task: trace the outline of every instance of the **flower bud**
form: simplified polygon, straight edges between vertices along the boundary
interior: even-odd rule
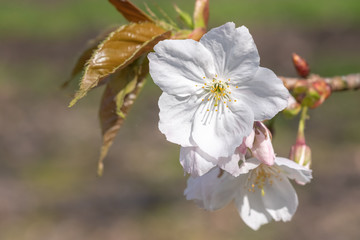
[[[299,76],[306,78],[309,74],[310,73],[310,69],[308,64],[305,60],[295,53],[293,53],[292,56],[293,63]]]
[[[199,28],[201,28],[206,29],[208,24],[209,12],[209,0],[196,0],[195,4],[194,15],[193,14],[194,22],[194,29]]]
[[[271,133],[262,122],[256,121],[254,124],[255,139],[254,140],[252,148],[251,147],[252,155],[255,157],[265,164],[268,165],[273,165],[275,160],[275,155],[271,140]]]
[[[302,106],[306,106],[311,108],[315,108],[319,106],[329,97],[331,93],[331,89],[329,85],[325,82],[325,80],[317,75],[312,75],[306,80],[298,80],[294,87],[293,94],[297,101],[297,102],[301,103]]]
[[[311,148],[304,143],[298,142],[296,144],[291,147],[290,156],[289,158],[294,161],[300,165],[310,169],[311,163]]]
[[[319,99],[316,101],[315,101],[313,105],[309,106],[311,108],[315,108],[319,106],[329,97],[331,93],[331,89],[330,87],[323,79],[319,78],[317,80],[312,82],[311,85],[315,92],[316,91],[319,95]]]

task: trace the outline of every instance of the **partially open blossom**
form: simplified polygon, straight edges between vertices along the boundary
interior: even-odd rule
[[[305,168],[288,159],[282,158],[276,158],[274,165],[270,166],[264,164],[254,157],[245,161],[243,169],[247,172],[235,177],[218,168],[214,168],[206,174],[200,177],[191,177],[188,179],[187,186],[184,193],[186,196],[187,200],[193,200],[201,207],[213,211],[223,207],[234,200],[239,213],[244,222],[250,227],[256,231],[262,225],[268,223],[272,220],[279,221],[290,221],[298,206],[298,200],[296,192],[290,183],[289,179],[293,179],[298,182],[307,183],[312,179],[311,170]]]
[[[270,70],[259,66],[259,56],[254,42],[247,28],[243,26],[235,29],[235,23],[227,23],[219,27],[211,30],[203,36],[199,42],[190,39],[184,40],[165,40],[158,43],[154,48],[155,52],[148,55],[150,62],[150,73],[154,81],[163,91],[159,101],[160,115],[159,128],[169,141],[179,144],[184,147],[198,147],[208,155],[214,158],[230,157],[234,154],[235,150],[242,142],[244,137],[251,133],[254,121],[269,119],[286,107],[289,94],[280,79]]]
[[[263,163],[269,165],[274,165],[275,155],[273,147],[271,140],[271,133],[267,128],[262,122],[256,121],[254,124],[254,130],[255,134],[253,146],[252,146],[251,150],[253,157],[257,158],[258,159]]]

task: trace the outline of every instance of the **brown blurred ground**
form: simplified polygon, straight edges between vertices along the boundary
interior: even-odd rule
[[[102,89],[97,89],[72,109],[67,108],[72,90],[61,91],[59,87],[70,71],[76,55],[82,48],[85,41],[100,31],[99,27],[87,28],[77,34],[60,38],[24,37],[14,33],[1,35],[0,54],[0,148],[0,240],[115,239],[210,239],[327,239],[331,240],[360,239],[360,208],[358,204],[360,197],[360,129],[359,116],[360,92],[335,93],[324,105],[310,113],[307,130],[307,139],[313,151],[314,180],[309,186],[297,187],[300,205],[291,223],[271,223],[254,232],[243,224],[233,205],[216,212],[207,212],[198,208],[191,202],[185,200],[182,193],[187,183],[178,160],[178,146],[168,143],[157,129],[158,113],[157,100],[161,91],[149,80],[115,142],[105,163],[105,175],[101,179],[95,176],[100,139],[97,117],[98,102]],[[340,24],[334,21],[315,28],[307,25],[276,24],[272,25],[256,24],[250,27],[261,56],[262,65],[270,68],[280,75],[295,76],[290,57],[293,51],[307,58],[315,72],[326,76],[360,71],[360,34],[359,25]],[[278,155],[286,156],[295,137],[297,120],[285,120],[281,116],[276,125],[275,147]],[[223,23],[217,19],[210,25],[217,26]],[[239,25],[243,22],[235,18]]]

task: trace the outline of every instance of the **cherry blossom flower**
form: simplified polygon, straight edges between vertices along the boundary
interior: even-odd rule
[[[231,158],[238,146],[242,143],[243,139],[251,133],[254,121],[269,119],[286,107],[289,94],[282,82],[271,70],[259,66],[259,55],[255,44],[247,28],[243,26],[235,29],[235,23],[227,23],[219,27],[212,29],[201,38],[199,42],[190,39],[182,40],[165,40],[158,43],[154,48],[155,52],[149,54],[150,68],[150,74],[156,84],[161,88],[163,92],[159,100],[160,114],[159,129],[166,136],[167,140],[185,147],[197,148],[214,159],[225,158]],[[205,172],[211,167],[205,167]]]
[[[184,193],[186,196],[187,200],[193,200],[202,208],[212,211],[217,210],[225,206],[233,200],[243,221],[251,228],[255,230],[259,229],[261,225],[268,223],[272,220],[279,221],[290,221],[298,206],[298,200],[297,195],[289,180],[292,179],[302,183],[308,183],[312,179],[311,170],[307,169],[288,159],[277,157],[273,166],[266,165],[255,158],[248,159],[244,164],[243,170],[248,172],[235,177],[218,168],[214,168],[206,174],[200,177],[191,177],[188,179],[187,186]]]

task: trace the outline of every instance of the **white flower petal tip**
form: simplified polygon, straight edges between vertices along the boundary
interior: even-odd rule
[[[199,149],[196,147],[182,147],[180,151],[180,162],[183,167],[185,172],[191,174],[192,177],[202,176],[203,175],[216,166],[215,164],[209,161],[204,157],[205,153],[204,153]]]
[[[196,204],[200,207],[210,211],[214,211],[224,207],[231,201],[234,197],[235,192],[232,190],[236,187],[237,183],[236,179],[218,168],[214,168],[206,174],[200,177],[195,178],[191,177],[189,178],[187,183],[187,187],[184,192],[187,200],[194,200]]]
[[[221,158],[231,159],[235,151],[241,144],[244,138],[250,135],[252,131],[254,120],[259,121],[270,118],[286,107],[287,100],[289,93],[282,83],[271,70],[259,67],[260,60],[256,46],[251,35],[245,26],[236,28],[234,23],[227,23],[211,30],[203,36],[199,42],[192,40],[165,40],[158,43],[154,48],[154,52],[148,55],[150,70],[150,74],[154,81],[164,92],[159,101],[160,115],[159,128],[168,140],[184,147],[197,147],[216,161],[207,161],[219,166],[219,162]],[[187,166],[187,171],[203,174],[208,167],[196,170],[199,165],[199,161],[192,160]],[[234,161],[223,161],[222,165],[234,166]]]
[[[295,180],[298,184],[303,185],[304,185],[310,182],[312,178],[312,170],[300,165],[289,159],[285,158],[277,157],[275,160],[276,165],[278,165],[287,176],[290,179]]]
[[[254,230],[258,230],[263,225],[273,221],[271,220],[289,222],[296,211],[298,204],[298,200],[297,195],[289,180],[290,179],[305,181],[310,181],[312,172],[289,160],[284,158],[276,158],[275,163],[271,166],[265,165],[255,158],[250,158],[243,164],[248,165],[248,173],[239,175],[238,177],[234,177],[218,168],[214,168],[209,172],[201,177],[189,178],[187,187],[185,191],[186,199],[193,200],[200,206],[208,210],[215,210],[223,207],[234,199],[240,216],[247,225]]]

